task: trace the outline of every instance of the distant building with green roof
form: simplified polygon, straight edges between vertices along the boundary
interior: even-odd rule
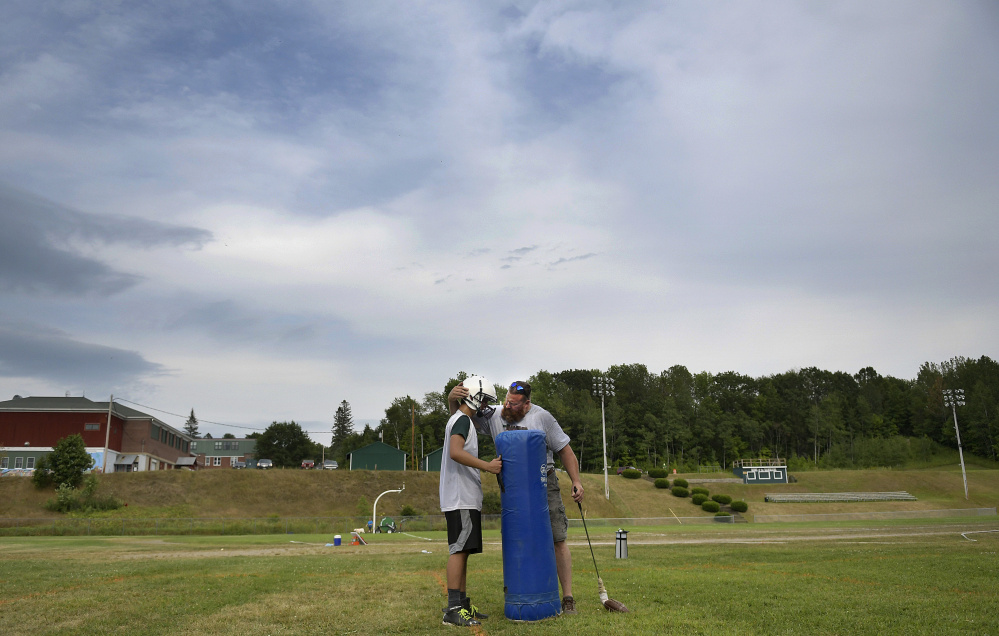
[[[199,466],[206,469],[219,468],[235,468],[237,462],[241,462],[245,465],[252,465],[255,461],[255,452],[256,440],[241,438],[237,439],[229,438],[219,439],[198,439],[191,442],[191,452],[197,454]]]
[[[408,454],[400,450],[378,441],[347,454],[349,470],[387,470],[402,471],[406,470],[406,462]]]

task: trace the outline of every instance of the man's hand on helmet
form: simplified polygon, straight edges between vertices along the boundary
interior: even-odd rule
[[[464,399],[468,397],[469,393],[468,389],[461,383],[459,383],[449,392],[448,401],[457,405],[461,403]]]

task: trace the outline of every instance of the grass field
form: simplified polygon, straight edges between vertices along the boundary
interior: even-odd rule
[[[503,619],[503,577],[499,532],[487,531],[485,552],[470,559],[469,590],[477,605],[492,616],[475,633],[492,634],[786,634],[999,634],[999,519],[994,517],[898,522],[712,525],[629,528],[630,559],[614,560],[613,527],[590,528],[598,563],[611,596],[633,609],[630,614],[610,614],[601,607],[596,592],[596,578],[582,531],[573,529],[570,536],[579,614],[526,625]],[[0,539],[0,634],[431,634],[452,631],[439,624],[444,597],[443,569],[447,551],[443,532],[429,532],[418,535],[374,535],[369,546],[326,547],[329,535],[272,535],[228,537],[10,537]]]

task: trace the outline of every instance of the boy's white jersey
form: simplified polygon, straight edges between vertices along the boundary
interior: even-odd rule
[[[458,463],[450,457],[449,449],[452,435],[459,434],[464,436],[464,450],[478,458],[477,432],[469,417],[459,410],[451,416],[446,426],[443,452],[442,453],[439,491],[441,511],[445,512],[453,510],[466,509],[482,510],[482,493],[480,471],[475,468]]]

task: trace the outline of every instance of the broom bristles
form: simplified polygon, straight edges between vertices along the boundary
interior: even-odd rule
[[[599,597],[605,608],[611,611],[624,612],[629,612],[629,609],[620,602],[613,599],[610,599],[603,582],[599,576],[598,579],[598,591]]]
[[[605,608],[611,611],[622,612],[626,613],[630,611],[629,609],[620,602],[613,599],[606,599],[604,603]]]

